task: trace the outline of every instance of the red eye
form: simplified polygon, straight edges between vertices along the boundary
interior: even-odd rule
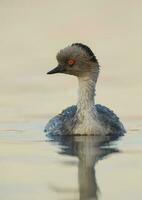
[[[67,64],[71,66],[71,65],[75,64],[75,60],[71,59],[70,58],[67,62]]]

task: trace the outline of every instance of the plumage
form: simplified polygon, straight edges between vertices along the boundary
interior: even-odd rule
[[[60,135],[73,135],[71,134],[80,135],[107,135],[112,134],[120,136],[124,134],[125,130],[122,124],[117,116],[110,109],[106,107],[95,103],[95,93],[96,85],[100,69],[98,61],[95,55],[89,47],[83,44],[79,43],[73,43],[72,45],[65,48],[59,51],[57,55],[58,66],[46,74],[62,73],[76,76],[78,78],[79,86],[79,95],[77,105],[69,107],[60,114],[51,119],[47,125],[46,124],[45,130],[47,134]]]
[[[67,127],[68,121],[72,122],[73,124],[73,119],[77,110],[77,106],[75,105],[69,107],[64,110],[58,115],[51,119],[46,126],[44,131],[48,133],[46,134],[59,135],[64,135],[71,134],[66,127]],[[121,123],[119,119],[113,111],[106,107],[99,104],[95,105],[95,106],[98,113],[99,120],[101,121],[103,127],[104,125],[105,129],[107,129],[109,128],[110,130],[111,131],[106,134],[114,134],[118,136],[122,136],[126,132],[124,127],[122,123]],[[71,128],[71,125],[70,126]]]

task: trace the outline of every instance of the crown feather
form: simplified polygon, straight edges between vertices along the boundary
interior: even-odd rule
[[[84,50],[91,58],[91,61],[96,62],[98,62],[96,57],[92,51],[88,46],[81,43],[74,43],[70,46],[77,46]]]

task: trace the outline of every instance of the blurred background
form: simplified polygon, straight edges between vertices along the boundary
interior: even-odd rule
[[[64,75],[47,76],[46,72],[57,65],[56,55],[59,50],[75,42],[80,42],[88,45],[93,51],[99,60],[101,67],[101,71],[97,87],[97,102],[107,106],[114,110],[123,120],[128,119],[140,119],[142,116],[141,110],[142,94],[142,38],[142,14],[141,10],[142,6],[142,1],[122,0],[117,1],[111,0],[104,1],[92,0],[89,1],[85,0],[60,1],[50,0],[0,0],[0,67],[1,71],[0,76],[0,122],[11,122],[18,121],[22,122],[31,121],[37,119],[45,119],[60,112],[69,105],[75,104],[77,97],[77,81],[75,77]]]
[[[96,178],[98,185],[101,200],[142,199],[142,194],[141,190],[142,182],[142,164],[141,160],[142,148],[142,111],[141,107],[142,97],[142,0],[74,0],[70,1],[66,0],[59,1],[51,0],[0,0],[0,114],[0,199],[5,200],[14,200],[65,199],[79,199],[78,164],[78,157],[61,154],[61,145],[54,145],[48,141],[43,130],[49,118],[60,112],[65,108],[70,105],[76,104],[78,86],[76,78],[72,76],[61,74],[47,76],[46,72],[57,65],[56,55],[59,50],[75,42],[80,42],[89,46],[95,54],[101,66],[100,76],[97,85],[97,91],[96,102],[107,106],[116,112],[121,119],[128,132],[122,140],[112,144],[112,148],[117,147],[120,153],[111,155],[108,159],[102,159],[96,167]],[[92,155],[97,154],[97,150],[91,149],[91,145],[88,145],[87,152],[87,159],[81,159],[89,162],[93,160]],[[107,152],[111,152],[111,144]],[[69,152],[68,148],[63,147]],[[78,148],[74,145],[75,150]],[[82,147],[87,145],[79,145]]]

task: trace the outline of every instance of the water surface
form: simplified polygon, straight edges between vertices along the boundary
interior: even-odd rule
[[[131,200],[135,199],[139,200],[142,199],[141,187],[142,183],[142,160],[142,142],[141,129],[130,129],[125,136],[116,141],[112,141],[111,143],[105,142],[100,138],[88,137],[80,137],[50,138],[45,136],[42,130],[45,120],[38,121],[40,122],[24,123],[9,123],[1,125],[0,138],[0,190],[0,198],[4,200],[22,200],[56,199],[61,200],[65,199],[80,200],[114,200],[127,199]],[[134,123],[136,123],[140,125],[140,122],[136,121]],[[130,124],[128,120],[126,124]]]

